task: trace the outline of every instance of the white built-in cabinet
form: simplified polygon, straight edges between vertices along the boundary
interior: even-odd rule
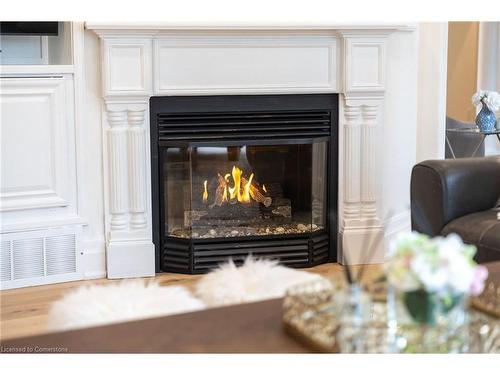
[[[1,117],[2,123],[1,199],[0,204],[3,218],[13,222],[23,221],[27,215],[31,217],[36,216],[35,210],[50,211],[50,221],[53,217],[75,215],[75,165],[74,132],[72,106],[72,75],[56,75],[54,76],[1,78],[1,90],[0,97],[2,109]]]
[[[1,132],[0,218],[1,252],[0,264],[1,289],[73,280],[82,279],[82,229],[84,223],[78,213],[77,149],[75,112],[74,65],[2,65],[0,81]]]

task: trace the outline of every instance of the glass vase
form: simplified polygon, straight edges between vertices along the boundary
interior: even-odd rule
[[[421,290],[406,292],[390,290],[388,300],[388,321],[393,330],[391,346],[392,352],[421,353],[440,353],[463,352],[467,351],[468,346],[467,331],[469,319],[468,312],[468,299],[466,295],[449,295],[443,296],[436,293],[431,293]]]
[[[343,291],[342,295],[336,296],[341,305],[340,320],[340,328],[337,336],[339,347],[341,353],[366,353],[371,351],[367,346],[366,335],[366,330],[367,324],[370,320],[371,312],[371,301],[368,293],[363,290],[360,285],[355,283],[350,285]]]

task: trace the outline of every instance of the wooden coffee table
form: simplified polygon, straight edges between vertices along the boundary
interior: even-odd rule
[[[282,298],[262,302],[238,305],[170,316],[77,330],[53,333],[4,341],[0,344],[3,353],[19,351],[25,352],[98,353],[306,353],[311,351],[287,335],[282,328]]]
[[[282,327],[282,298],[267,301],[205,310],[196,312],[77,330],[53,333],[4,341],[0,343],[2,352],[25,352],[98,353],[307,353],[312,351],[296,341],[285,333]],[[500,261],[488,265],[491,275],[496,279],[500,279]]]

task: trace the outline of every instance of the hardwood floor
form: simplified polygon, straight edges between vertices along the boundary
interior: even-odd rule
[[[98,279],[63,283],[9,290],[0,292],[0,340],[41,334],[46,332],[46,325],[48,313],[53,302],[59,299],[66,293],[82,285],[95,284],[106,284],[119,282],[119,280]],[[155,278],[163,286],[182,285],[191,289],[202,275],[186,275],[167,273],[157,274]],[[305,270],[323,275],[329,278],[342,277],[342,266],[330,263],[317,266]],[[378,275],[380,271],[380,265],[369,265],[366,270],[364,281],[368,282]]]

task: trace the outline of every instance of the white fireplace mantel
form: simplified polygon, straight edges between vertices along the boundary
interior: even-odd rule
[[[150,96],[291,93],[339,93],[339,262],[364,263],[367,239],[371,237],[378,248],[370,262],[380,262],[383,258],[384,221],[381,217],[382,167],[380,160],[383,149],[378,146],[383,120],[387,70],[387,40],[394,32],[413,32],[412,25],[347,25],[304,27],[190,27],[154,25],[86,23],[87,29],[91,29],[101,38],[103,118],[107,270],[109,278],[149,276],[155,272],[155,257],[152,235],[149,127],[149,100]]]

